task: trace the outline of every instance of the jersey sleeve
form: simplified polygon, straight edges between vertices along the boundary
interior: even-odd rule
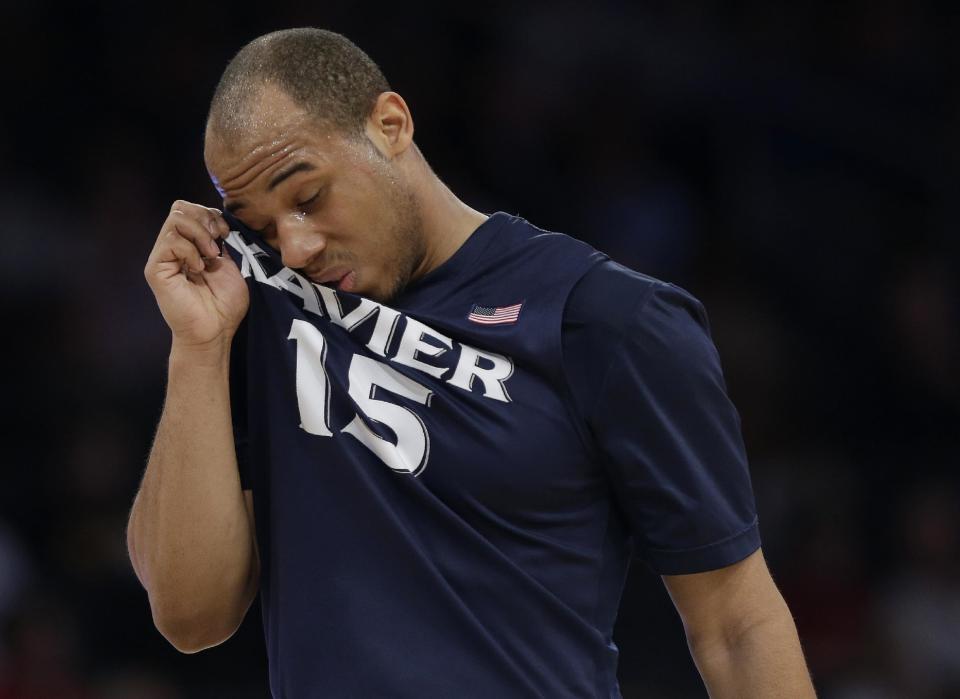
[[[231,415],[236,456],[242,490],[252,489],[250,451],[248,431],[247,386],[246,336],[247,322],[243,320],[233,339],[231,349],[229,380]]]
[[[564,340],[565,366],[594,362],[592,377],[574,367],[567,370],[573,396],[594,438],[618,502],[629,523],[637,555],[659,574],[669,575],[701,572],[733,564],[756,550],[760,544],[756,510],[738,415],[727,395],[719,359],[702,305],[684,290],[622,268],[612,285],[600,272],[574,290],[578,295],[567,302],[573,330]],[[598,314],[607,321],[584,321],[601,307],[608,309]]]

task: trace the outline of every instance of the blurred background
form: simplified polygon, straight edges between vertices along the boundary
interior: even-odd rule
[[[267,697],[266,666],[256,605],[235,639],[194,657],[177,654],[152,627],[147,601],[127,562],[123,531],[161,406],[169,335],[141,273],[158,228],[176,197],[218,206],[200,157],[207,99],[227,61],[243,43],[271,29],[312,24],[342,32],[369,52],[413,109],[419,145],[439,175],[470,204],[484,211],[504,210],[591,242],[618,261],[691,290],[708,308],[733,399],[742,415],[768,562],[793,612],[821,698],[960,698],[960,238],[957,225],[960,179],[960,92],[957,88],[959,12],[907,0],[812,3],[728,2],[452,3],[436,5],[275,2],[254,4],[84,3],[61,5],[41,1],[3,5],[0,137],[0,325],[3,329],[2,474],[0,481],[0,699]],[[675,612],[658,577],[637,563],[631,572],[616,633],[624,699],[705,697]]]

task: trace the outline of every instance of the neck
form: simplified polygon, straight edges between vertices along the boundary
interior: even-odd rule
[[[420,205],[421,219],[426,253],[421,264],[413,276],[417,278],[433,270],[451,257],[483,222],[487,220],[488,216],[471,208],[457,197],[423,162],[425,171],[422,186],[417,193]]]

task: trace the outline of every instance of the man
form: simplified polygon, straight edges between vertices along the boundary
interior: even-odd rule
[[[616,650],[611,634],[631,552],[660,572],[684,623],[692,654],[712,697],[813,697],[793,621],[764,564],[737,416],[725,395],[719,365],[699,303],[681,290],[620,267],[576,239],[543,231],[507,214],[482,215],[456,198],[433,173],[414,143],[411,112],[366,55],[342,36],[312,28],[271,33],[247,45],[229,64],[215,92],[207,124],[205,159],[231,221],[213,209],[176,201],[144,269],[173,337],[166,403],[128,529],[128,547],[160,632],[182,652],[200,651],[230,637],[260,589],[273,695],[277,697],[617,697]]]

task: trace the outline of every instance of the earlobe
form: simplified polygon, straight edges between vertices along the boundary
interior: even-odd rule
[[[371,112],[367,125],[368,134],[387,157],[392,158],[405,152],[412,142],[413,132],[413,121],[409,109],[401,96],[394,92],[385,92],[380,94]]]

